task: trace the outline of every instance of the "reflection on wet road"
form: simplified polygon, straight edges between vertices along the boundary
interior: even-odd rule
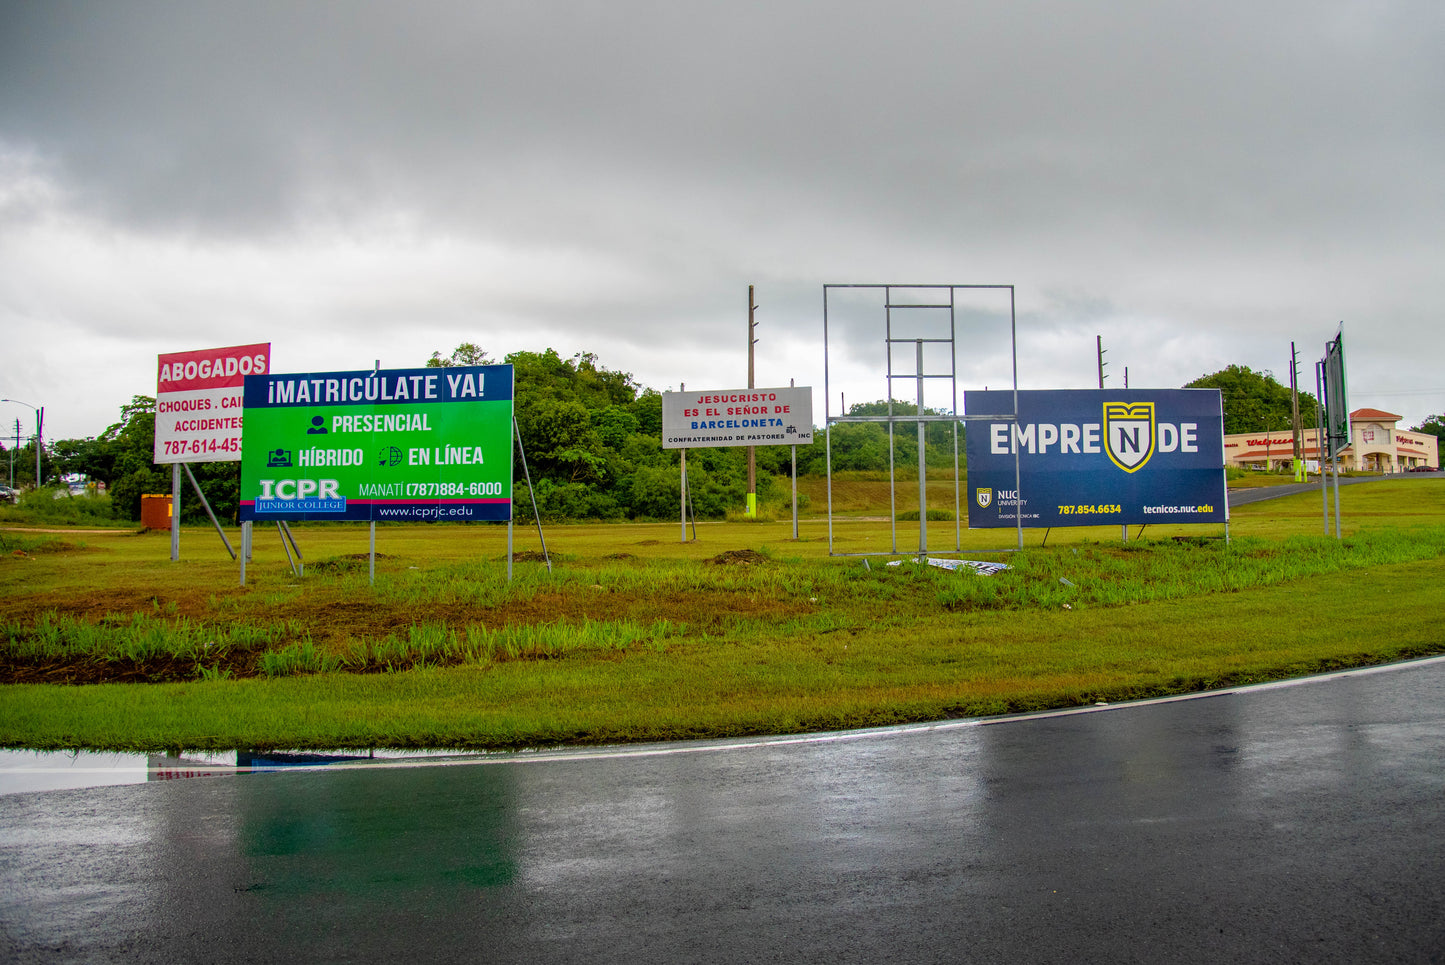
[[[505,763],[356,767],[238,779],[181,781],[0,797],[0,958],[23,961],[792,961],[1429,961],[1445,948],[1445,662],[1426,662],[1403,669],[1210,698],[1030,720],[903,729],[810,740],[649,749],[656,753],[537,755]]]

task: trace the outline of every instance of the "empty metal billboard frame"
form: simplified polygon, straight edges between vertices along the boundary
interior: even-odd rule
[[[900,423],[917,425],[918,442],[919,561],[927,558],[926,445],[925,426],[931,422],[952,422],[953,431],[955,523],[955,548],[947,553],[960,554],[962,519],[958,449],[958,423],[973,421],[1017,422],[1018,398],[1018,374],[1015,295],[1013,285],[965,284],[961,285],[825,284],[823,294],[826,470],[827,474],[829,555],[847,557],[901,555],[898,546],[894,449],[894,426]],[[835,551],[831,438],[834,423],[882,423],[888,425],[891,551],[840,553]],[[831,292],[835,289],[882,290],[884,298],[884,337],[888,414],[876,416],[831,414],[831,376],[829,317]],[[983,290],[1007,291],[1009,300],[1009,326],[1012,373],[1013,412],[997,414],[959,414],[957,382],[956,321],[956,292]],[[895,338],[893,332],[893,312],[915,309],[948,310],[948,338]],[[935,415],[924,414],[926,381],[948,379],[951,393],[951,414]],[[916,381],[917,411],[910,414],[894,414],[893,383],[899,379],[912,379]],[[947,372],[931,373],[924,370],[924,344],[947,344],[950,362]],[[893,345],[914,344],[915,371],[896,374],[893,369]],[[893,303],[894,291],[946,293],[946,301]],[[973,552],[1010,552],[1023,549],[1022,512],[1016,512],[1017,546]],[[1016,490],[1021,487],[1018,449],[1014,449]]]

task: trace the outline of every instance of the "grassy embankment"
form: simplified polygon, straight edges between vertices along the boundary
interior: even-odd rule
[[[275,534],[260,534],[246,589],[210,531],[186,530],[181,564],[170,563],[168,534],[2,534],[0,649],[11,680],[174,680],[170,683],[10,684],[0,687],[0,746],[157,749],[164,747],[501,747],[786,732],[1052,707],[1186,690],[1445,651],[1440,586],[1445,550],[1445,481],[1404,479],[1342,489],[1347,540],[1323,538],[1318,497],[1294,497],[1238,508],[1226,548],[1215,529],[1154,527],[1124,547],[1117,526],[1052,532],[1046,549],[1034,531],[1023,554],[985,554],[1012,541],[1012,533],[964,533],[968,553],[1014,564],[994,578],[828,557],[826,524],[810,520],[795,544],[789,522],[700,524],[698,542],[680,544],[678,525],[552,527],[546,532],[555,572],[525,561],[505,583],[501,527],[381,526],[377,586],[366,584],[363,527],[309,526],[296,530],[310,564],[303,580],[291,576]],[[886,521],[834,524],[839,552],[891,549]],[[954,525],[929,524],[929,545],[953,547]],[[900,549],[917,545],[917,523],[899,525]],[[539,550],[535,532],[518,528],[518,551]]]

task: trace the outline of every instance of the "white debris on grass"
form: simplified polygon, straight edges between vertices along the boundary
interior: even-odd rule
[[[993,575],[999,572],[1011,568],[1007,564],[991,562],[954,559],[932,558],[926,559],[928,565],[952,571],[967,569],[982,575]],[[903,560],[889,561],[888,566],[900,566]]]

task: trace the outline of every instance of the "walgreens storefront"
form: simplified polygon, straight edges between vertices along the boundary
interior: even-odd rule
[[[1351,442],[1342,453],[1341,466],[1346,471],[1379,472],[1383,473],[1402,472],[1418,466],[1439,469],[1438,440],[1434,435],[1395,428],[1402,416],[1366,407],[1351,412]],[[1224,437],[1226,465],[1259,470],[1289,469],[1293,466],[1294,446],[1292,433],[1284,431],[1230,434]],[[1302,434],[1302,457],[1311,471],[1317,471],[1320,457],[1317,430],[1309,427]]]

